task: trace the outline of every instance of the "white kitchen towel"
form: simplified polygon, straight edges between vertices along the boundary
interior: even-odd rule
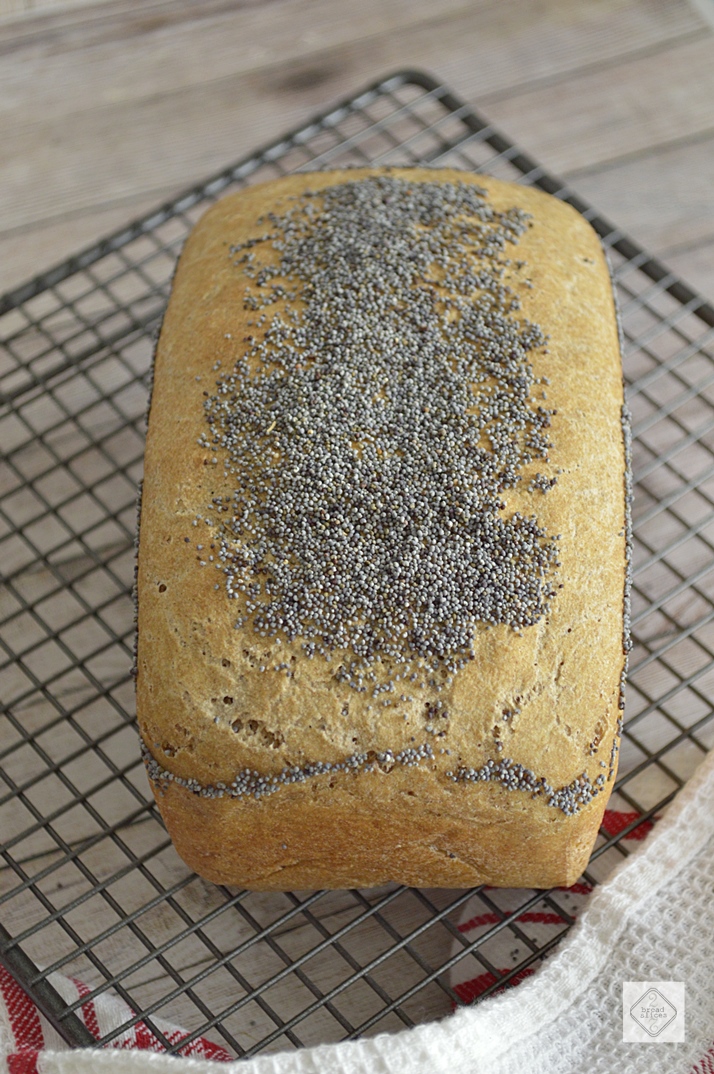
[[[135,1074],[157,1072],[168,1074],[525,1074],[714,1074],[714,752],[699,768],[647,840],[593,894],[580,919],[554,955],[517,988],[493,996],[477,1007],[463,1008],[443,1020],[394,1034],[225,1063],[111,1048],[68,1051],[40,1050],[32,1059],[39,1074]],[[622,987],[625,982],[684,982],[686,1006],[685,1041],[677,1043],[652,1038],[644,1042],[623,1042]],[[6,1063],[7,1074],[24,1074],[32,1069]]]

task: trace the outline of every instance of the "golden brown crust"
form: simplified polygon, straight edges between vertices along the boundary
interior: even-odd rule
[[[517,255],[526,265],[509,280],[525,315],[548,333],[548,353],[532,352],[534,374],[549,377],[548,406],[557,410],[550,463],[562,472],[547,495],[527,491],[528,477],[504,495],[507,512],[534,513],[546,533],[559,534],[560,588],[547,616],[518,633],[505,624],[476,630],[473,659],[438,696],[451,713],[442,747],[415,768],[387,761],[369,771],[334,771],[285,786],[268,797],[205,797],[184,785],[214,789],[247,768],[266,776],[317,762],[338,764],[356,752],[393,753],[425,741],[425,692],[398,711],[369,712],[365,698],[335,679],[331,664],[303,657],[299,640],[281,645],[234,626],[235,610],[215,584],[214,564],[197,552],[195,519],[216,494],[227,491],[222,471],[197,441],[205,429],[202,392],[215,389],[214,364],[232,365],[252,314],[242,308],[245,280],[228,255],[229,246],[256,235],[256,220],[264,211],[284,209],[297,194],[372,173],[352,168],[349,172],[296,175],[224,198],[197,225],[181,258],[158,346],[147,444],[138,569],[137,709],[157,799],[173,840],[188,865],[211,880],[259,889],[366,886],[394,879],[417,885],[460,887],[481,883],[541,887],[574,882],[587,860],[612,785],[622,671],[625,558],[624,454],[621,422],[622,386],[617,331],[609,276],[597,235],[574,209],[537,191],[462,172],[392,169],[414,181],[460,181],[484,187],[495,209],[517,206],[532,215],[532,225],[520,239]],[[495,781],[455,782],[446,773],[481,766],[506,756],[556,789],[569,786],[585,772],[592,785],[603,772],[607,777],[603,791],[571,817],[526,790],[508,791]],[[292,667],[293,677],[272,670],[277,655]],[[201,523],[208,558],[211,530]],[[502,712],[516,708],[521,712],[504,722]]]

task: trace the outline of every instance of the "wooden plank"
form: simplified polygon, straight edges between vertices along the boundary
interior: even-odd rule
[[[0,0],[0,18],[6,18],[9,16],[21,16],[27,12],[27,0]]]
[[[486,33],[481,8],[473,7],[445,21],[436,20],[325,49],[322,45],[305,57],[231,74],[197,84],[179,86],[167,94],[149,88],[147,97],[124,99],[117,71],[126,63],[124,50],[100,65],[104,90],[91,93],[92,77],[84,83],[84,99],[95,102],[85,111],[58,116],[7,118],[3,136],[5,164],[0,173],[0,183],[6,190],[0,230],[128,197],[184,183],[208,173],[312,115],[315,110],[371,78],[406,63],[437,69],[459,92],[476,99],[500,79],[501,86],[510,85],[517,70],[521,79],[536,77],[544,64],[567,65],[575,30],[566,19],[561,33],[556,15],[570,5],[554,0],[550,19],[533,24],[528,18],[517,24],[518,41],[512,41],[493,58],[492,34],[504,32],[501,24],[493,23]],[[694,41],[666,53],[704,87],[713,79],[707,41]],[[609,156],[628,150],[634,129],[651,130],[652,141],[659,139],[666,116],[657,123],[653,114],[646,123],[633,105],[621,126],[610,125]],[[578,61],[603,54],[613,41],[611,24],[582,36]],[[688,121],[690,131],[714,120],[714,94],[701,93]],[[542,139],[533,120],[534,104],[529,113],[530,149],[549,148],[555,138],[546,115]],[[571,125],[557,128],[567,156],[567,146],[580,139],[581,119],[571,114]],[[594,117],[591,136],[584,139],[578,158],[582,163],[602,134]],[[629,15],[619,26],[631,49],[641,40],[628,27]],[[64,87],[53,82],[46,99],[64,97]],[[617,70],[626,89],[632,60]],[[643,62],[660,71],[663,57],[650,55]],[[610,87],[615,76],[611,70],[600,76],[600,85]],[[548,89],[562,100],[569,98],[570,88]],[[23,68],[23,83],[32,82],[27,70],[37,69],[38,61]],[[548,61],[541,58],[547,40],[555,36],[558,46],[548,45]],[[680,17],[681,8],[667,4],[667,11]],[[593,53],[582,42],[600,41]],[[499,106],[514,111],[513,97]],[[255,48],[260,47],[261,37],[249,35]],[[523,109],[528,110],[529,94],[523,94]],[[490,109],[498,118],[496,106],[489,94]],[[194,56],[194,43],[188,48],[181,50]],[[14,93],[9,79],[4,91]],[[517,137],[524,122],[516,121]],[[241,25],[237,13],[234,34]],[[644,76],[635,63],[637,79]]]
[[[701,245],[681,250],[668,251],[665,256],[667,265],[687,283],[714,304],[714,237]]]
[[[90,7],[94,8],[110,0],[0,0],[0,18],[11,16],[37,17],[56,10],[65,11],[69,9]]]
[[[488,94],[481,102],[493,122],[509,132],[511,138],[531,146],[541,162],[555,172],[567,172],[615,160],[621,157],[714,131],[714,34],[708,27],[696,39],[673,45],[663,54],[658,51],[629,61],[626,65],[603,66],[594,71],[578,72],[565,83],[559,79],[544,87],[501,96]]]
[[[714,27],[714,0],[690,0],[693,6],[708,23]]]
[[[222,12],[278,2],[281,0],[89,0],[77,7],[70,3],[59,9],[53,8],[24,12],[19,16],[0,22],[0,51],[9,43],[14,46],[19,41],[37,40],[66,33],[69,28],[82,35],[86,43],[108,35],[121,33],[120,28],[128,19],[136,21],[136,33],[149,33],[161,26],[166,26],[190,19],[199,19]],[[6,0],[10,3],[26,4],[29,0]]]
[[[714,154],[714,137],[706,135],[671,146],[659,147],[649,153],[637,154],[615,163],[599,167],[578,169],[564,176],[581,195],[661,260],[709,302],[714,303]]]
[[[0,40],[4,57],[0,75],[0,113],[11,112],[13,125],[34,121],[40,107],[46,119],[85,110],[101,103],[128,102],[239,74],[303,60],[335,48],[374,37],[395,35],[390,67],[411,62],[408,31],[425,32],[432,44],[442,41],[472,58],[468,93],[507,91],[526,82],[657,46],[700,31],[702,23],[685,0],[665,0],[657,5],[623,0],[587,0],[575,6],[564,0],[546,0],[536,9],[524,0],[505,5],[494,0],[468,4],[461,0],[441,0],[437,15],[430,0],[362,0],[359,23],[346,16],[344,5],[333,0],[272,0],[257,5],[197,13],[194,5],[175,3],[163,18],[147,19],[147,5],[131,5],[119,19],[96,18],[23,39]],[[80,66],[71,61],[78,51],[83,56]],[[395,54],[404,45],[402,58]]]
[[[178,187],[153,190],[148,194],[130,195],[126,198],[94,208],[81,207],[73,213],[38,221],[35,225],[8,229],[0,234],[0,294],[10,290],[39,273],[83,250],[101,238],[120,229],[133,220],[143,216],[178,192]]]
[[[129,8],[121,19],[92,21],[13,43],[8,40],[0,77],[0,112],[13,112],[13,123],[33,122],[40,106],[46,119],[82,111],[97,104],[136,101],[233,76],[337,47],[380,33],[400,32],[434,18],[433,5],[429,0],[363,0],[359,23],[345,16],[344,7],[329,0],[274,0],[201,16],[189,8],[182,19],[148,21],[143,7]],[[464,9],[464,0],[442,0],[440,17],[447,21]],[[83,59],[78,69],[70,58],[79,52]],[[96,86],[96,93],[87,98],[89,86]],[[691,31],[691,20],[682,20]]]
[[[25,0],[26,9],[29,15],[37,16],[50,12],[59,11],[63,12],[67,10],[82,8],[87,8],[92,10],[88,13],[93,15],[110,0]]]
[[[698,139],[686,140],[670,148],[662,147],[649,154],[634,156],[615,165],[578,171],[567,177],[579,193],[625,230],[636,236],[641,244],[668,260],[669,251],[680,254],[678,265],[685,264],[687,246],[699,246],[704,240],[714,240],[714,135]],[[699,259],[699,273],[705,266],[706,256],[702,254]],[[710,285],[708,293],[711,297],[714,290]]]

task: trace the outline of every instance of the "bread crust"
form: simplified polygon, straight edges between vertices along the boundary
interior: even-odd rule
[[[472,660],[447,682],[438,697],[449,713],[447,732],[417,764],[399,763],[399,752],[424,742],[429,689],[407,704],[376,712],[322,659],[306,660],[300,642],[259,637],[249,625],[235,629],[235,612],[209,559],[212,527],[193,523],[230,484],[199,439],[205,431],[204,394],[215,389],[216,363],[230,368],[255,315],[242,306],[246,281],[228,249],[257,235],[262,214],[283,211],[302,193],[376,174],[372,169],[294,175],[226,197],[205,214],[190,236],[178,266],[157,349],[147,442],[138,559],[137,708],[152,788],[173,842],[188,866],[212,881],[249,888],[282,890],[375,885],[394,880],[421,886],[468,887],[477,884],[540,887],[574,883],[587,862],[615,775],[625,647],[623,623],[627,568],[626,456],[622,422],[623,393],[618,334],[610,278],[599,240],[585,220],[570,206],[536,190],[458,171],[415,168],[389,171],[414,183],[441,181],[477,184],[497,210],[517,206],[533,218],[515,255],[525,264],[507,281],[521,302],[521,315],[544,328],[549,343],[530,357],[535,376],[548,377],[547,405],[555,410],[550,461],[559,477],[546,496],[527,486],[539,467],[534,462],[517,486],[504,492],[505,513],[534,514],[547,534],[559,534],[559,588],[547,614],[519,632],[504,624],[475,628]],[[498,779],[456,779],[454,775],[500,765],[505,757],[555,789],[572,787],[583,777],[600,792],[570,816],[531,789],[506,789]],[[333,768],[289,784],[266,796],[231,796],[230,783],[245,769],[267,777],[317,764],[340,765],[357,753],[369,753],[371,767]],[[272,670],[277,659],[289,665],[290,675]]]

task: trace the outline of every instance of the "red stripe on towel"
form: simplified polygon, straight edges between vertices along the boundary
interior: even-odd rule
[[[45,1043],[38,1011],[34,1004],[6,970],[0,966],[0,992],[6,1008],[16,1051],[6,1056],[8,1074],[37,1074],[37,1063],[38,1053]]]
[[[602,827],[609,836],[616,836],[628,826],[639,818],[640,814],[636,812],[626,812],[611,810],[606,810],[602,822]],[[644,839],[652,829],[654,825],[653,820],[645,820],[626,834],[624,838],[638,840]]]
[[[469,1003],[485,992],[488,988],[497,983],[499,979],[493,973],[487,972],[454,986],[454,990],[463,1003]],[[496,992],[502,991],[506,988],[518,985],[527,977],[533,974],[534,970],[530,968],[525,968],[513,976],[501,989],[497,989]],[[501,971],[505,976],[509,971],[505,969]]]
[[[554,912],[527,911],[513,917],[513,911],[504,911],[504,915],[500,916],[494,912],[485,913],[474,917],[458,925],[459,931],[465,932],[482,926],[498,924],[511,917],[516,922],[556,925],[563,925],[567,924],[566,920],[560,915]]]

